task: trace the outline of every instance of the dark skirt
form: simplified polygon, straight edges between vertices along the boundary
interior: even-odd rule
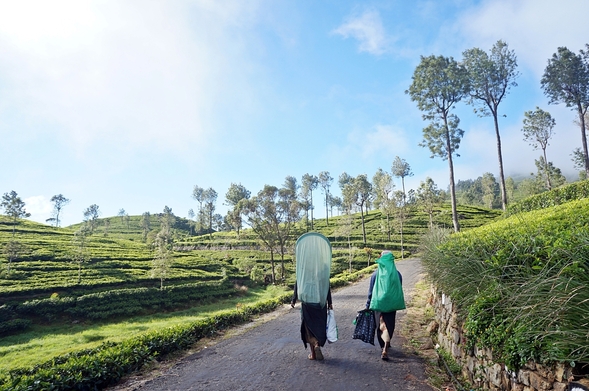
[[[326,333],[327,317],[327,310],[326,306],[322,307],[318,304],[310,303],[302,303],[301,308],[302,319],[301,326],[301,337],[306,349],[308,341],[307,336],[307,330],[318,341],[320,346],[324,346],[327,339]]]
[[[392,341],[392,339],[395,328],[396,315],[396,311],[385,313],[377,312],[375,311],[374,313],[376,325],[376,332],[377,338],[381,348],[384,348],[385,344],[384,340],[382,338],[382,332],[380,329],[380,316],[382,315],[385,324],[390,337]]]

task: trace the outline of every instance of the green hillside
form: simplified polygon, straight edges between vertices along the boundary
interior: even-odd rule
[[[74,262],[76,249],[75,234],[80,225],[63,228],[56,228],[20,219],[15,227],[11,219],[0,216],[0,246],[4,248],[14,239],[22,248],[11,261],[9,274],[7,259],[3,257],[0,266],[0,355],[6,359],[0,371],[9,390],[26,372],[30,382],[55,375],[54,365],[65,366],[60,384],[70,383],[65,373],[77,373],[77,357],[91,357],[102,368],[109,357],[124,357],[131,362],[139,363],[170,351],[187,346],[208,333],[245,321],[253,314],[273,309],[289,296],[289,287],[294,281],[294,267],[292,245],[284,259],[285,287],[265,287],[260,282],[270,275],[270,256],[250,230],[245,229],[239,237],[233,232],[220,232],[209,235],[194,235],[185,219],[173,227],[174,244],[173,261],[164,281],[164,288],[159,290],[160,280],[151,276],[154,254],[151,242],[160,226],[156,216],[152,216],[151,229],[144,244],[140,217],[99,219],[93,235],[88,237],[87,246],[89,261],[82,264]],[[322,219],[314,221],[314,228],[329,237],[333,245],[332,286],[339,286],[362,275],[364,269],[377,255],[379,249],[389,248],[401,258],[401,235],[396,228],[389,241],[382,229],[384,218],[378,211],[371,211],[365,217],[367,244],[362,239],[360,215],[331,217],[328,224]],[[412,212],[403,227],[403,247],[406,255],[416,252],[420,238],[427,230],[428,217],[418,212]],[[466,230],[500,218],[500,212],[462,206],[459,210],[462,224]],[[437,211],[434,222],[447,227],[452,226],[448,205]],[[139,361],[135,356],[137,346],[151,346],[152,351]],[[307,231],[307,222],[301,221],[295,228],[292,239]],[[280,256],[274,254],[276,273],[279,280],[283,271]],[[343,224],[351,224],[352,230],[348,238],[338,233]],[[125,373],[140,364],[134,364],[127,369],[117,368],[117,373]],[[41,364],[32,371],[18,369]]]
[[[159,228],[159,222],[155,214],[151,219],[151,230],[145,244],[142,240],[141,216],[130,216],[125,220],[118,217],[99,219],[93,235],[89,237],[87,247],[90,261],[80,264],[73,261],[76,250],[74,234],[79,225],[63,228],[57,228],[20,219],[15,227],[8,217],[0,216],[0,247],[4,247],[11,240],[15,228],[15,239],[22,247],[18,255],[10,264],[11,272],[7,272],[7,258],[2,259],[0,278],[0,305],[11,300],[21,301],[28,298],[47,297],[51,294],[79,294],[121,288],[158,286],[159,280],[150,276],[154,252],[149,243]],[[177,219],[174,229],[175,247],[171,268],[166,278],[166,284],[174,285],[190,282],[220,279],[222,271],[233,278],[243,279],[248,277],[235,266],[241,259],[251,259],[263,266],[268,274],[269,255],[252,232],[245,228],[238,239],[236,232],[218,232],[211,235],[191,236],[191,226],[183,219]],[[401,236],[398,231],[391,234],[391,242],[383,231],[384,218],[379,211],[370,211],[365,217],[367,243],[363,243],[360,214],[355,214],[350,222],[345,216],[330,217],[328,226],[325,219],[314,220],[314,230],[322,233],[330,239],[334,248],[334,276],[348,268],[349,248],[353,250],[354,262],[358,263],[356,269],[363,267],[367,258],[364,248],[393,250],[397,257],[401,256]],[[403,246],[406,256],[416,251],[421,236],[427,231],[428,219],[423,213],[415,212],[410,215],[403,227]],[[463,230],[483,225],[500,217],[499,211],[473,207],[460,207],[459,212]],[[440,208],[435,218],[435,224],[444,227],[452,227],[450,210],[449,206]],[[306,232],[307,223],[299,222],[293,231],[293,239]],[[344,223],[351,223],[352,229],[349,239],[338,234]],[[289,262],[292,258],[292,248],[287,255]],[[78,284],[78,274],[81,266],[81,280]]]

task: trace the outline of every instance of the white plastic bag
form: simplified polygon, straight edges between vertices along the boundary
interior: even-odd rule
[[[333,310],[328,310],[327,319],[327,324],[326,328],[327,338],[328,342],[331,343],[336,342],[338,339],[338,331]]]

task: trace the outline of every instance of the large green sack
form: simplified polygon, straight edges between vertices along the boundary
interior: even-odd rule
[[[315,303],[323,307],[325,306],[330,284],[330,270],[332,258],[332,248],[328,239],[320,233],[310,232],[299,237],[295,245],[296,273],[296,277],[298,293],[298,298],[301,302],[308,303]]]
[[[383,312],[391,312],[404,309],[406,308],[404,298],[401,282],[394,261],[393,253],[386,253],[379,258],[376,262],[378,265],[377,274],[372,292],[370,304],[370,309],[374,311]]]

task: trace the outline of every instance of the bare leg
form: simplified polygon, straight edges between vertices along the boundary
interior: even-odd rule
[[[390,346],[390,342],[391,338],[383,318],[381,315],[380,320],[379,328],[381,332],[382,332],[381,337],[385,344],[381,355],[381,359],[384,360],[388,360],[388,347]]]
[[[311,334],[308,328],[306,328],[306,339],[310,346],[311,354],[307,357],[311,360],[321,360],[324,358],[320,349],[318,340]]]

